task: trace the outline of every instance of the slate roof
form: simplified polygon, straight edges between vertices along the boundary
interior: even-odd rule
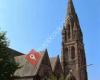
[[[14,74],[15,77],[27,77],[31,76],[29,77],[37,75],[38,72],[40,68],[40,66],[45,55],[46,53],[47,55],[47,50],[44,51],[42,51],[38,52],[42,55],[41,56],[38,62],[36,62],[38,63],[34,65],[32,64],[26,59],[25,58],[27,55],[16,56],[15,58],[17,63],[18,62],[19,63],[19,67],[22,67],[18,69]],[[50,58],[50,62],[52,69],[53,72],[55,69],[56,64],[59,58],[58,59],[58,55],[57,57],[52,57]],[[17,60],[17,58],[18,58],[18,59]]]
[[[8,52],[10,56],[11,54],[13,57],[23,55],[23,53],[22,53],[10,48],[8,48]]]
[[[51,65],[53,72],[54,70],[56,65],[57,59],[57,57],[51,57],[50,60]]]
[[[14,58],[19,58],[19,60],[17,61],[20,65],[21,69],[20,67],[14,74],[14,76],[22,77],[31,76],[35,76],[37,73],[40,67],[40,65],[42,61],[43,57],[45,53],[43,50],[42,52],[39,53],[41,53],[41,57],[37,64],[35,65],[33,65],[26,60],[25,57],[27,55],[19,56],[18,56]]]

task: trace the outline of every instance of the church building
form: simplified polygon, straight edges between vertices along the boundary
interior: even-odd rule
[[[70,76],[71,74],[74,78],[75,76],[75,80],[87,80],[87,75],[86,62],[85,51],[84,49],[83,36],[79,22],[77,14],[76,14],[72,0],[68,0],[67,16],[66,17],[65,23],[63,27],[62,34],[62,52],[61,63],[63,68],[64,74],[64,75],[68,75],[70,72]]]
[[[55,75],[57,79],[58,80],[60,80],[61,75],[65,76],[64,77],[64,80],[88,80],[87,75],[86,58],[85,53],[83,40],[83,36],[79,22],[78,17],[75,11],[74,5],[72,0],[68,0],[67,14],[66,17],[63,27],[62,32],[62,49],[60,50],[63,50],[58,52],[61,52],[61,57],[58,56],[54,57],[49,57],[47,49],[44,51],[36,52],[38,51],[32,50],[29,52],[30,53],[26,55],[18,52],[18,53],[16,52],[17,55],[14,56],[17,63],[19,63],[20,68],[14,73],[14,80],[48,80],[48,79],[51,75]],[[14,55],[14,50],[11,54],[13,53]]]

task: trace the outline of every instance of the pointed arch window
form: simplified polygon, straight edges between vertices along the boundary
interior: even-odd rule
[[[68,34],[67,35],[69,40],[70,38],[70,25],[68,23],[67,28],[67,32]]]
[[[67,41],[67,33],[65,31],[65,41]]]
[[[75,47],[73,45],[71,48],[71,59],[74,59],[75,57]]]
[[[66,46],[65,51],[65,53],[64,58],[65,56],[65,61],[69,60],[68,59],[68,48]]]

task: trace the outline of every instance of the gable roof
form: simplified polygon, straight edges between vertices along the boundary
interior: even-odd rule
[[[17,56],[24,55],[24,54],[13,49],[9,48],[8,49],[8,54],[14,57]]]
[[[61,69],[62,68],[61,63],[59,58],[59,54],[57,57],[52,57],[50,58],[50,62],[52,67],[52,71],[54,71],[55,70],[57,65],[60,64]]]
[[[15,71],[14,76],[22,77],[29,76],[35,76],[37,74],[40,67],[40,65],[45,54],[45,51],[41,51],[40,54],[41,52],[41,57],[36,65],[33,65],[25,59],[26,55],[20,56],[15,57],[15,58],[19,58],[19,60],[17,62],[20,64],[18,65],[22,68],[19,68],[19,69]]]
[[[56,65],[57,59],[57,57],[51,57],[50,60],[51,65],[53,72],[54,70]]]

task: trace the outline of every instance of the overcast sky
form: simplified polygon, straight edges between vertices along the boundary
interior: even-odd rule
[[[10,47],[26,54],[32,49],[34,49],[38,51],[43,50],[46,48],[47,48],[50,56],[51,56],[61,55],[61,31],[60,33],[61,27],[62,27],[65,20],[67,5],[67,0],[0,0],[0,26],[3,31],[7,31],[7,36],[10,41]],[[88,69],[89,80],[100,80],[100,0],[72,0],[74,1],[74,5],[79,18],[80,23],[83,33],[84,37],[85,53],[86,51],[87,64],[93,64],[93,66],[89,66]]]

